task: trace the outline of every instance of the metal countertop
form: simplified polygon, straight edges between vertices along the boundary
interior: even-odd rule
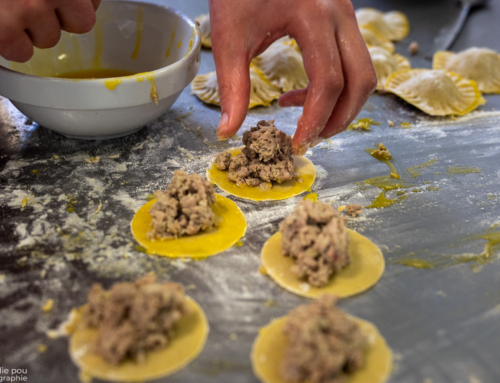
[[[218,143],[215,132],[220,113],[218,108],[206,106],[191,95],[188,87],[170,111],[140,131],[128,137],[106,141],[80,141],[68,139],[29,122],[6,99],[0,99],[0,271],[0,351],[0,367],[28,369],[28,382],[78,382],[77,370],[68,356],[66,339],[48,340],[44,332],[63,321],[72,307],[83,304],[91,284],[98,281],[109,287],[114,281],[134,279],[153,270],[160,278],[197,286],[187,292],[205,308],[212,329],[203,353],[184,370],[159,382],[255,383],[248,356],[258,328],[307,300],[286,292],[258,272],[260,248],[302,196],[281,202],[254,203],[233,198],[246,214],[249,225],[243,246],[199,262],[181,262],[147,255],[136,250],[129,228],[130,219],[148,194],[167,185],[175,169],[181,168],[202,173],[218,151],[241,144],[241,139]],[[360,115],[383,123],[369,132],[347,131],[313,149],[309,154],[320,174],[313,190],[323,200],[338,206],[353,202],[368,206],[379,193],[376,187],[357,185],[369,178],[388,174],[388,168],[362,150],[382,141],[393,154],[395,166],[413,186],[406,190],[407,199],[385,209],[365,209],[362,218],[350,220],[348,226],[371,239],[382,249],[388,263],[384,278],[368,292],[342,301],[340,306],[349,313],[375,323],[396,355],[395,370],[389,383],[498,383],[500,379],[500,262],[493,261],[479,268],[473,263],[454,264],[452,255],[482,252],[485,240],[469,240],[500,221],[500,116],[493,112],[500,109],[500,96],[490,96],[475,117],[459,120],[431,119],[392,95],[373,95]],[[423,57],[440,28],[450,24],[459,13],[453,1],[354,1],[356,7],[369,6],[385,10],[398,9],[408,14],[412,32],[396,49],[405,56],[410,41],[418,40],[422,53],[410,58],[414,67],[431,67]],[[491,0],[489,9],[473,13],[453,49],[459,50],[476,44],[500,50],[498,35],[500,2]],[[276,119],[276,125],[291,135],[301,108],[282,110],[275,103],[270,107],[250,110],[243,130],[262,119]],[[192,17],[208,11],[208,2],[197,0],[155,1],[179,9]],[[431,270],[417,270],[396,263],[409,257],[423,258],[441,265]],[[421,171],[423,176],[412,179],[406,169],[426,162],[437,158],[438,163]],[[204,49],[200,74],[214,69],[212,53]],[[449,166],[479,167],[480,173],[448,174]],[[41,305],[49,298],[55,301],[53,312],[41,313]],[[36,351],[39,343],[49,346],[43,355]],[[413,123],[412,129],[400,129],[401,121]],[[99,155],[97,164],[85,160]],[[388,126],[387,119],[396,122],[394,129]],[[68,203],[74,207],[74,214],[67,211]],[[395,199],[395,190],[387,195]],[[23,209],[23,199],[30,198]]]

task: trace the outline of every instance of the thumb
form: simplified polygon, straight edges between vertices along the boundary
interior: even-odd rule
[[[241,126],[246,116],[248,110],[250,95],[250,83],[249,66],[245,52],[236,52],[229,55],[227,51],[220,54],[213,52],[217,57],[215,58],[221,110],[221,118],[217,133],[219,139],[224,140],[233,136]]]

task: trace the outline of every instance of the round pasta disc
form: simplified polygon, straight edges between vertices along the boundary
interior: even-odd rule
[[[268,49],[252,61],[255,66],[265,77],[271,84],[279,88],[284,92],[306,88],[309,82],[309,80],[305,70],[301,53],[297,50],[295,46],[287,41],[286,43],[279,40],[272,44]]]
[[[394,52],[395,48],[394,44],[387,38],[378,34],[367,26],[360,28],[361,33],[367,47],[380,47],[386,50],[390,53]]]
[[[378,34],[392,41],[399,41],[405,38],[409,32],[409,22],[405,14],[399,11],[395,11],[384,13],[372,8],[360,8],[356,10],[356,16],[359,27],[367,27],[374,31]]]
[[[272,320],[270,324],[260,329],[252,349],[251,358],[254,373],[262,383],[290,383],[281,377],[280,368],[288,342],[287,338],[283,333],[283,328],[287,320],[286,316]],[[370,322],[351,316],[348,317],[355,321],[366,336],[368,340],[368,344],[365,356],[365,363],[361,369],[351,374],[346,374],[345,383],[382,383],[386,382],[390,375],[392,370],[392,353],[385,340],[375,326]]]
[[[191,298],[186,297],[190,312],[177,323],[174,337],[166,347],[160,350],[147,353],[144,363],[139,364],[131,360],[127,360],[115,366],[108,363],[101,357],[92,353],[92,345],[98,334],[98,329],[77,329],[71,336],[69,346],[69,353],[74,363],[88,376],[106,381],[119,382],[140,382],[157,379],[174,373],[182,369],[199,355],[205,344],[209,330],[208,321],[202,308]]]
[[[213,164],[211,168],[207,170],[207,179],[214,183],[226,192],[235,196],[245,199],[256,201],[283,200],[291,198],[309,190],[314,182],[316,175],[316,171],[312,162],[304,156],[294,156],[294,170],[297,175],[291,180],[280,183],[274,182],[271,190],[264,190],[259,187],[255,187],[246,185],[239,186],[235,183],[228,180],[227,175],[228,171],[221,171]],[[242,147],[228,151],[234,156],[240,154]],[[302,182],[298,182],[301,178]]]
[[[408,69],[412,67],[408,59],[398,54],[391,54],[386,50],[380,47],[370,47],[369,51],[376,74],[378,82],[377,86],[377,90],[383,90],[386,82],[390,75],[395,72],[404,69]]]
[[[131,226],[132,233],[137,242],[146,249],[147,253],[171,257],[173,258],[177,257],[197,259],[203,259],[209,256],[215,255],[226,250],[237,243],[237,241],[245,235],[247,224],[243,213],[234,202],[222,196],[215,194],[216,202],[211,206],[216,216],[216,227],[207,231],[190,236],[183,236],[178,238],[160,239],[150,240],[147,235],[152,221],[149,211],[156,200],[152,200],[139,209],[132,219]]]
[[[265,76],[252,66],[250,69],[250,79],[251,83],[249,109],[250,109],[256,106],[268,106],[281,95],[281,90],[266,80]],[[203,75],[199,75],[194,78],[191,87],[193,93],[202,101],[209,104],[220,106],[219,91],[217,80],[216,72],[214,71]]]
[[[466,79],[455,73],[439,70],[415,69],[398,71],[392,74],[388,79],[385,85],[386,90],[396,95],[428,114],[435,116],[458,115],[464,115],[470,112],[486,102],[474,81]]]
[[[385,269],[385,261],[382,253],[378,247],[365,237],[351,230],[347,229],[349,237],[349,255],[351,259],[351,263],[332,277],[326,286],[316,288],[298,278],[296,274],[292,273],[291,268],[295,263],[293,259],[283,255],[281,245],[281,233],[279,232],[270,237],[265,243],[261,253],[261,260],[267,274],[281,287],[295,294],[310,298],[316,298],[323,294],[335,295],[342,299],[365,291],[376,284],[383,274]]]
[[[457,53],[446,51],[439,51],[434,54],[433,59],[433,69],[440,70],[445,70],[453,72],[467,79],[475,81],[480,91],[486,93],[500,93],[500,55],[496,51],[486,48],[472,47],[461,52]]]

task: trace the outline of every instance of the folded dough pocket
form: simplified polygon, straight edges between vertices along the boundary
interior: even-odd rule
[[[387,81],[385,87],[387,91],[395,94],[426,113],[435,116],[458,115],[465,115],[486,102],[482,96],[475,82],[471,80],[466,79],[455,73],[441,70],[414,69],[412,70],[404,70],[393,73]]]
[[[360,31],[365,43],[368,47],[378,47],[382,48],[386,50],[390,53],[394,52],[395,48],[394,44],[386,37],[378,34],[369,27],[365,26],[360,28]]]
[[[496,51],[485,48],[472,47],[461,52],[457,53],[446,51],[439,51],[434,54],[433,61],[433,68],[437,70],[444,70],[454,72],[467,79],[475,81],[480,91],[486,93],[500,93],[500,55]]]
[[[384,13],[372,8],[361,8],[356,11],[356,16],[359,27],[367,27],[374,31],[378,34],[387,38],[393,41],[399,41],[405,38],[409,32],[409,21],[404,13],[397,11],[393,11]]]
[[[380,47],[370,47],[369,51],[376,74],[378,82],[377,86],[377,90],[383,90],[387,80],[391,74],[400,70],[406,69],[410,69],[411,65],[408,59],[398,54],[392,54],[386,50]]]
[[[278,88],[265,79],[264,75],[256,69],[252,67],[250,70],[250,79],[251,83],[250,92],[250,98],[249,109],[250,109],[256,106],[268,106],[282,94]],[[196,76],[192,83],[192,91],[199,99],[206,103],[220,106],[219,91],[217,80],[216,72],[215,71],[202,75]]]

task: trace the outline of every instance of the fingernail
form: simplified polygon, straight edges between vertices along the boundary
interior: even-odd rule
[[[227,113],[223,113],[221,117],[217,132],[217,134],[220,140],[224,140],[228,138],[227,136],[226,138],[226,132],[229,119]]]
[[[302,145],[297,148],[296,154],[299,155],[305,155],[307,151],[309,148],[309,144],[305,143],[307,144]]]

